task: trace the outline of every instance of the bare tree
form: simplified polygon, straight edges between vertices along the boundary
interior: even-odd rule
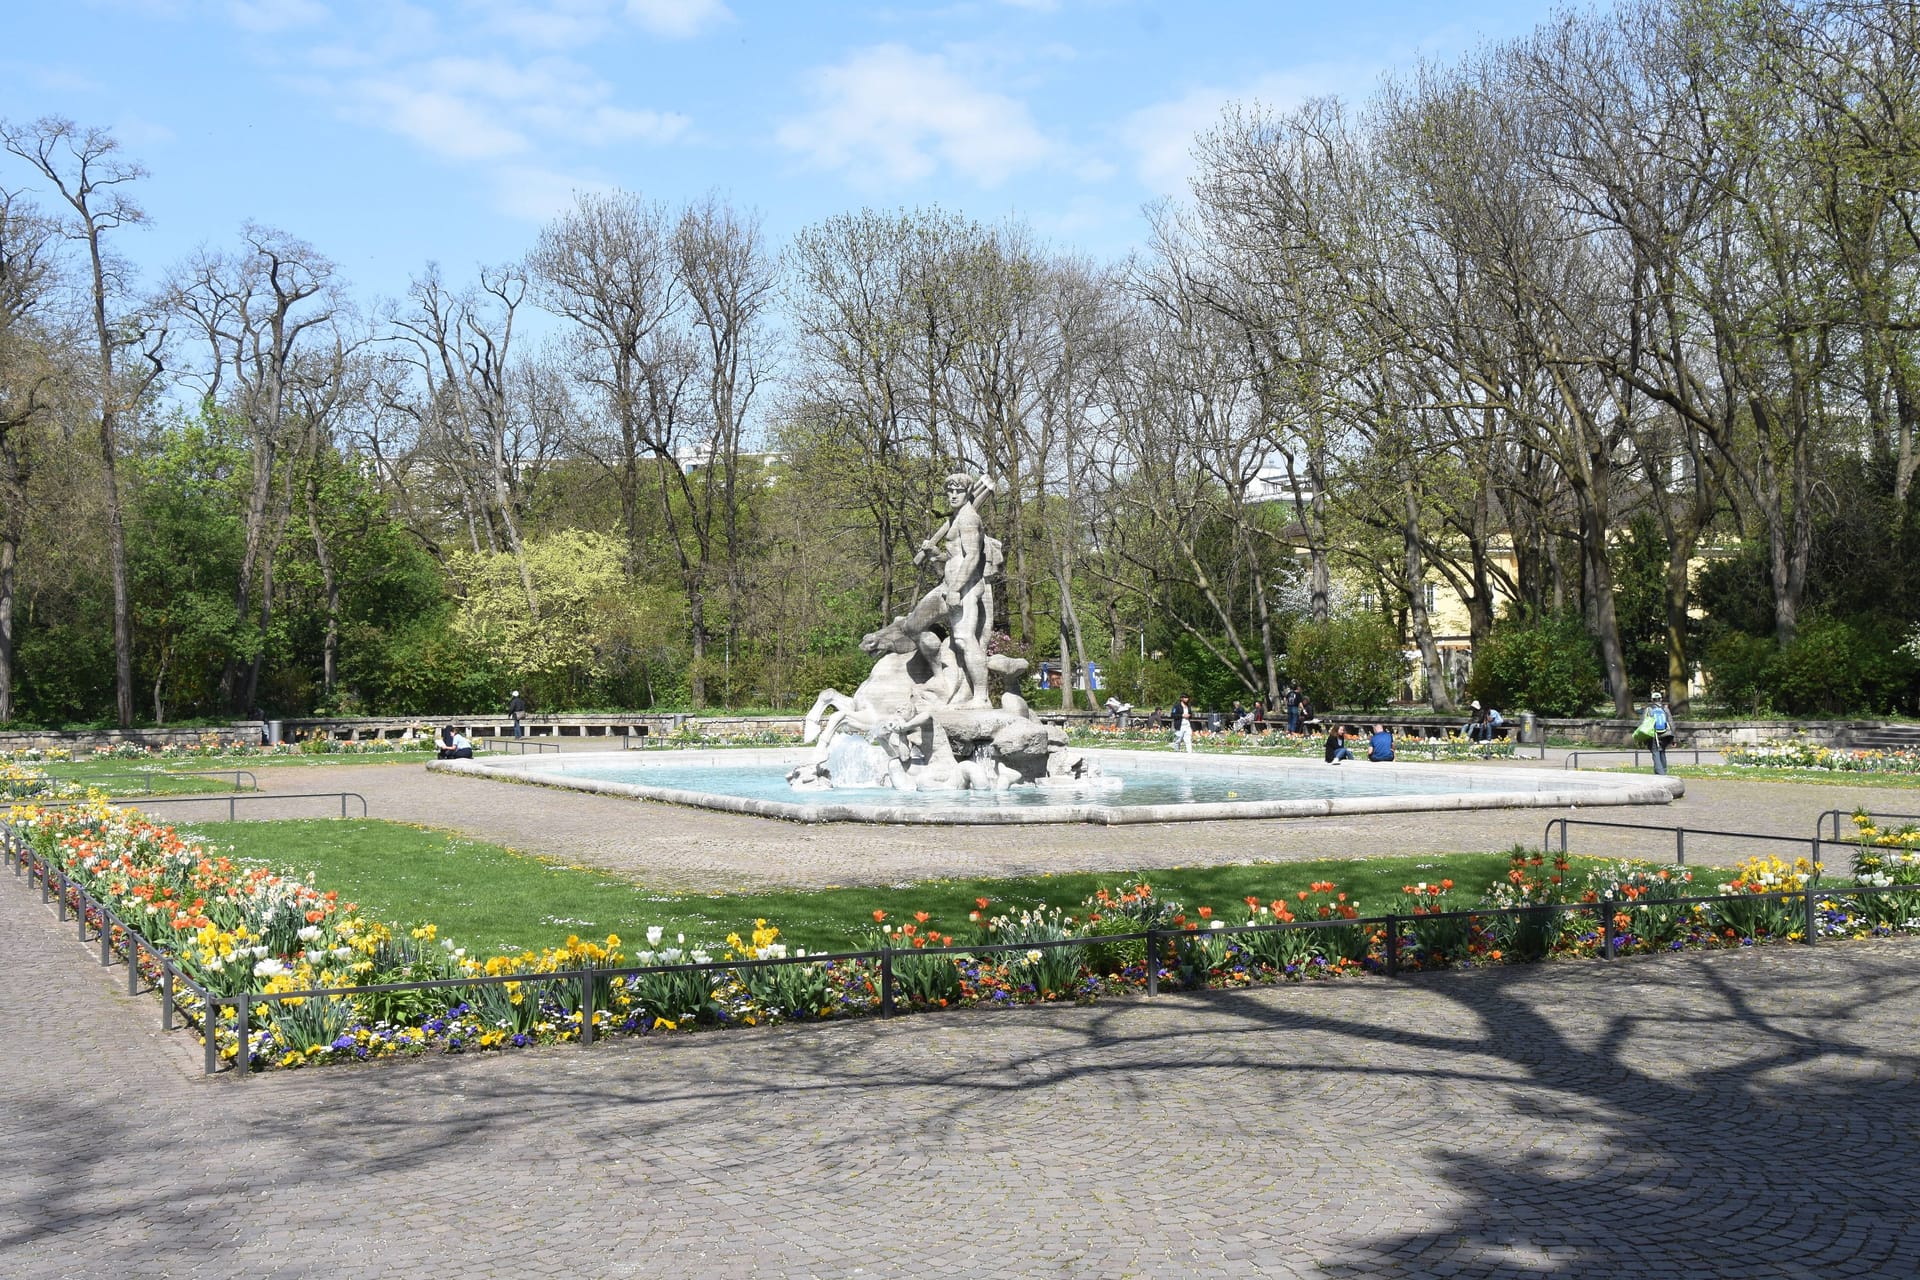
[[[54,247],[60,229],[20,194],[0,187],[0,725],[13,719],[14,604],[17,555],[25,530],[33,456],[33,430],[50,414],[61,375],[55,319],[48,314],[59,272]]]
[[[0,143],[45,176],[72,211],[64,233],[87,247],[92,325],[96,350],[93,395],[104,491],[113,597],[117,723],[128,728],[133,721],[132,630],[125,544],[125,522],[118,477],[121,419],[143,400],[161,374],[165,329],[163,320],[126,305],[128,290],[124,267],[109,254],[105,241],[111,232],[144,222],[144,213],[124,188],[147,175],[143,167],[122,157],[117,140],[103,130],[80,127],[63,118],[45,117],[25,127],[0,121]]]
[[[222,698],[237,715],[254,710],[274,604],[273,563],[292,513],[298,463],[310,457],[340,396],[350,341],[338,323],[342,306],[332,263],[307,244],[280,232],[249,223],[242,228],[243,247],[237,254],[200,253],[177,273],[169,291],[171,303],[206,344],[209,356],[200,381],[208,401],[232,415],[244,432],[249,448],[250,474],[243,517],[243,543],[234,596],[236,623],[252,629],[239,651],[230,652],[221,681]]]

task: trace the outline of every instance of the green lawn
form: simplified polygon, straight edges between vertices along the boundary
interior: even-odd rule
[[[37,766],[56,778],[72,780],[103,788],[115,797],[201,793],[234,789],[236,769],[258,777],[267,770],[318,769],[342,765],[418,764],[432,756],[427,752],[393,754],[288,756],[230,756],[195,758],[102,759],[71,762],[51,762]],[[251,789],[245,778],[238,779],[243,789]]]
[[[1899,790],[1920,791],[1920,775],[1823,770],[1814,769],[1762,768],[1747,766],[1702,765],[1671,767],[1670,772],[1676,776],[1758,782],[1784,782],[1830,786],[1866,787]]]
[[[792,943],[815,950],[858,946],[879,909],[902,923],[921,910],[931,913],[930,925],[965,938],[976,897],[990,898],[994,912],[1044,903],[1074,908],[1097,888],[1118,886],[1125,873],[1076,873],[1029,878],[936,880],[902,888],[862,887],[800,892],[687,895],[662,894],[597,869],[562,864],[436,830],[377,820],[324,820],[208,823],[192,828],[210,841],[335,890],[376,917],[404,924],[430,922],[478,954],[555,944],[572,934],[595,938],[617,932],[630,949],[641,946],[649,924],[687,935],[689,943],[716,944],[764,916]],[[1161,896],[1178,899],[1191,910],[1211,905],[1219,918],[1236,922],[1248,893],[1269,900],[1332,879],[1366,912],[1381,912],[1403,900],[1403,884],[1454,879],[1463,906],[1507,870],[1507,855],[1485,853],[1166,869],[1145,874]]]

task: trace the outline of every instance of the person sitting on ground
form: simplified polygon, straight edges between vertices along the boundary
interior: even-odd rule
[[[1368,759],[1373,762],[1389,762],[1395,759],[1393,734],[1382,724],[1376,724],[1369,740],[1369,752]]]
[[[1325,762],[1330,764],[1352,760],[1352,754],[1345,744],[1345,736],[1340,726],[1336,724],[1331,729],[1325,742],[1324,753]]]

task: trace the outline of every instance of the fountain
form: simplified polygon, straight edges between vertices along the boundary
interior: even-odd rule
[[[434,768],[791,820],[941,824],[1078,822],[1123,823],[1318,816],[1387,811],[1667,803],[1684,789],[1674,778],[1601,778],[1498,767],[1398,764],[1334,767],[1316,761],[1073,750],[1063,728],[1043,722],[1016,692],[992,696],[994,679],[1011,686],[1027,671],[1027,661],[987,653],[1003,548],[985,532],[979,509],[992,487],[967,473],[947,477],[948,516],[916,552],[916,565],[939,565],[941,581],[904,614],[862,638],[861,648],[875,659],[869,674],[851,694],[822,690],[805,720],[804,749],[659,752],[636,759],[626,753],[581,753],[433,763]]]
[[[787,774],[795,789],[891,788],[900,791],[1002,791],[1012,787],[1086,785],[1099,776],[1098,766],[1069,748],[1065,729],[1043,723],[1019,694],[1005,691],[993,706],[990,679],[1016,682],[1028,668],[1027,660],[987,655],[995,586],[1005,560],[1001,542],[987,535],[978,508],[992,487],[970,474],[956,473],[945,480],[949,515],[916,552],[915,565],[940,564],[941,580],[907,613],[862,638],[861,649],[876,659],[869,676],[850,696],[831,688],[821,691],[806,718],[803,741],[814,745],[814,754]]]

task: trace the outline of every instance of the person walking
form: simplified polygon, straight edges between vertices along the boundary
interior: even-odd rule
[[[1674,737],[1671,731],[1671,718],[1666,706],[1663,691],[1654,691],[1633,736],[1636,746],[1644,745],[1652,756],[1653,772],[1657,775],[1666,775],[1668,771],[1666,752]]]
[[[525,737],[523,721],[527,711],[527,704],[518,689],[512,691],[508,707],[509,713],[513,721],[515,739]]]
[[[1190,695],[1183,694],[1171,710],[1170,717],[1174,738],[1169,749],[1181,750],[1191,754],[1193,750],[1193,711]]]

